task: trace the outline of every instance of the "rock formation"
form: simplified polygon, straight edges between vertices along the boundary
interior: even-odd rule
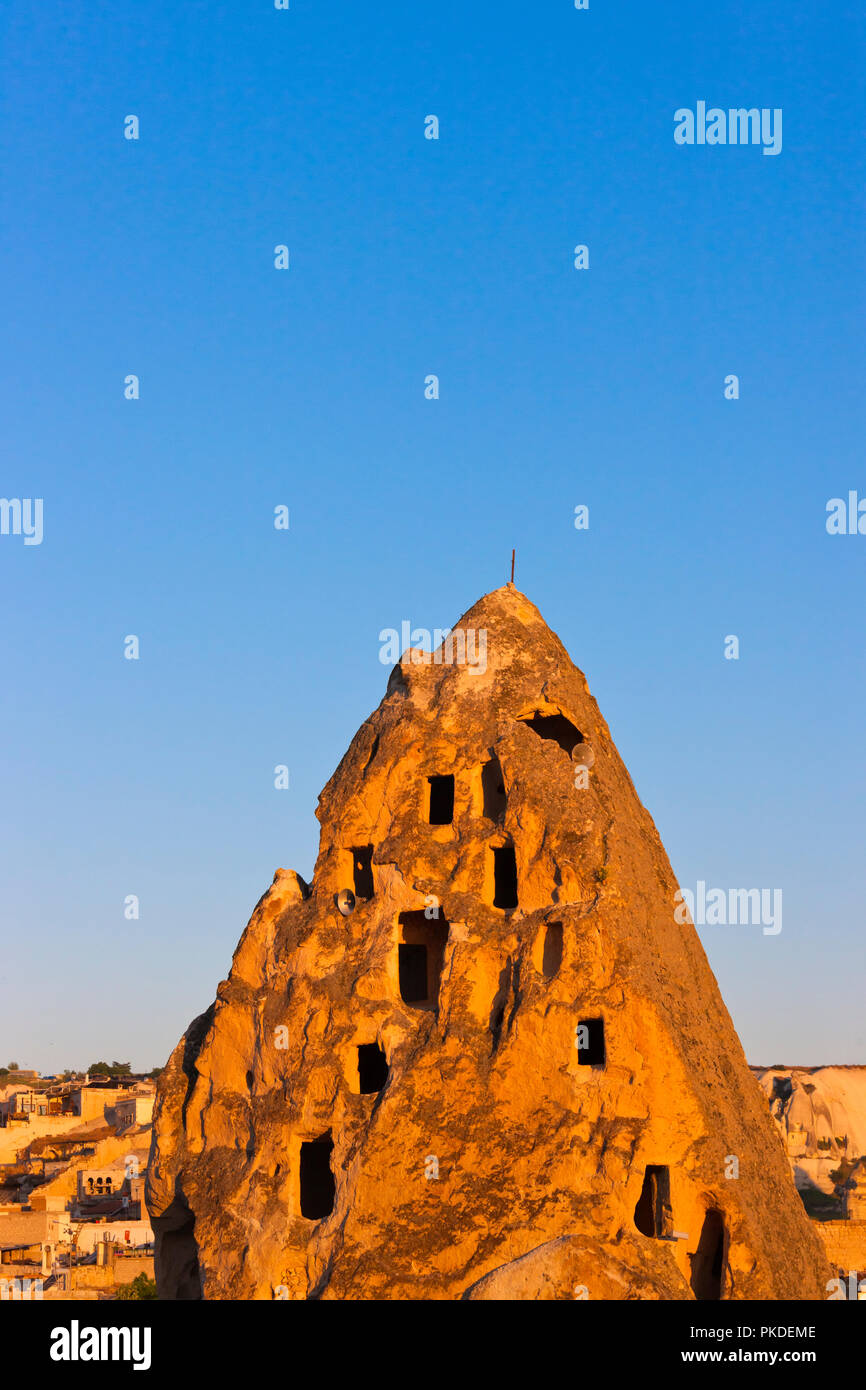
[[[824,1193],[833,1193],[836,1184],[833,1175],[846,1160],[850,1163],[866,1153],[866,1067],[858,1065],[752,1068],[766,1097],[792,1167],[797,1188],[804,1191],[812,1187]]]
[[[280,869],[252,915],[214,1004],[190,1026],[160,1077],[148,1186],[161,1297],[223,1299],[560,1299],[821,1298],[828,1270],[796,1193],[767,1105],[748,1067],[693,925],[674,921],[677,885],[652,820],[641,804],[583,677],[531,602],[509,584],[478,601],[435,655],[404,652],[379,707],[361,728],[320,799],[321,842],[313,884]]]
[[[843,1189],[843,1208],[845,1219],[854,1222],[863,1223],[866,1218],[866,1158],[861,1158],[854,1165],[849,1175],[842,1185]]]

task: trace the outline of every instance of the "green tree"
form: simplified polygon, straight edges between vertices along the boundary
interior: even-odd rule
[[[89,1066],[88,1071],[90,1075],[102,1075],[106,1076],[123,1075],[129,1075],[131,1072],[131,1064],[128,1062],[121,1062],[116,1060],[109,1064],[104,1061],[100,1061]]]
[[[155,1282],[142,1271],[131,1283],[118,1285],[116,1292],[116,1298],[123,1301],[130,1300],[157,1300],[157,1291]]]

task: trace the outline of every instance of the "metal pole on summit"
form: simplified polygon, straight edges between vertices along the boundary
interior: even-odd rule
[[[511,566],[511,583],[514,584],[515,558],[515,549],[512,549]]]

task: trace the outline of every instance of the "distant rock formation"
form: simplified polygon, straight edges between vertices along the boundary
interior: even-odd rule
[[[844,1214],[848,1220],[863,1223],[866,1219],[866,1157],[858,1159],[843,1186],[843,1192]]]
[[[835,1185],[831,1173],[837,1171],[844,1160],[852,1161],[866,1155],[866,1066],[850,1065],[812,1067],[753,1067],[783,1141],[799,1189],[804,1190],[812,1186],[825,1193],[832,1193]]]
[[[675,921],[676,882],[651,818],[643,808],[583,677],[530,601],[510,585],[479,600],[435,656],[404,652],[378,709],[361,728],[320,799],[321,842],[313,886],[281,869],[254,911],[214,1004],[190,1026],[160,1077],[148,1186],[160,1297],[217,1299],[809,1299],[823,1297],[828,1269],[693,926]],[[460,655],[483,650],[486,658],[472,666]]]

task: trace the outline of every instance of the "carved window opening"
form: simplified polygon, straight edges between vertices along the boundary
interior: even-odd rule
[[[436,775],[428,777],[429,789],[429,824],[434,825],[445,825],[453,823],[454,807],[454,775]]]
[[[382,1090],[388,1079],[389,1069],[384,1050],[376,1043],[358,1045],[357,1049],[358,1057],[358,1071],[361,1094],[373,1094]]]
[[[371,899],[375,893],[372,866],[373,845],[355,847],[351,850],[353,862],[354,890],[356,898],[363,899]]]
[[[515,850],[511,844],[493,848],[494,866],[494,889],[493,906],[506,911],[518,907],[518,895],[517,872]]]
[[[521,720],[531,728],[540,738],[552,740],[570,756],[575,746],[584,742],[583,735],[567,717],[558,712],[550,713],[535,711],[532,715]]]
[[[600,1018],[581,1020],[578,1025],[577,1038],[578,1064],[596,1067],[605,1066],[606,1054],[604,1030],[604,1021]]]
[[[333,1211],[335,1192],[335,1183],[331,1165],[333,1146],[330,1130],[314,1140],[302,1142],[300,1152],[300,1204],[302,1217],[312,1220],[321,1220]]]
[[[644,1235],[653,1238],[670,1238],[673,1233],[673,1224],[670,1191],[670,1177],[669,1168],[664,1165],[647,1165],[645,1172],[643,1186],[634,1214],[635,1227]]]
[[[718,1209],[710,1208],[705,1214],[697,1250],[691,1257],[691,1272],[690,1285],[698,1301],[721,1300],[726,1248],[726,1233],[723,1215]]]
[[[482,812],[484,817],[496,823],[500,823],[504,821],[507,804],[507,798],[501,765],[498,758],[494,756],[483,765],[481,777],[482,789]]]
[[[562,961],[563,947],[563,927],[561,922],[551,922],[547,924],[544,941],[542,964],[542,971],[545,977],[549,979],[556,975],[559,970]]]
[[[435,1011],[438,1006],[438,997],[449,924],[441,920],[428,920],[423,911],[402,913],[399,918],[398,967],[400,993],[403,1001],[416,1007]]]

